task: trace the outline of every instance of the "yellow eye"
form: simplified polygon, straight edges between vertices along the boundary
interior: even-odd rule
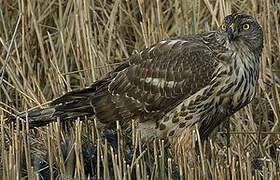
[[[250,26],[249,24],[245,24],[241,27],[243,27],[243,30],[247,30],[251,27]]]
[[[223,31],[226,31],[226,25],[224,24],[223,23],[221,27]]]

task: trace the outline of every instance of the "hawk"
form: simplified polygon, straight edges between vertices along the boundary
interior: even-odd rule
[[[142,137],[148,139],[154,137],[164,138],[181,137],[185,130],[197,124],[201,139],[205,139],[227,118],[249,103],[254,98],[259,74],[259,60],[263,47],[263,31],[256,19],[245,14],[235,13],[225,17],[223,23],[217,30],[194,35],[186,35],[162,41],[133,55],[125,62],[85,89],[69,92],[52,102],[50,108],[28,112],[27,116],[30,127],[42,126],[54,121],[59,117],[62,122],[86,116],[96,118],[98,122],[109,128],[113,128],[118,120],[122,126],[127,126],[134,118],[137,123],[137,129],[142,130]],[[11,117],[8,121],[15,121],[16,117]],[[25,118],[26,114],[22,114],[18,117]]]

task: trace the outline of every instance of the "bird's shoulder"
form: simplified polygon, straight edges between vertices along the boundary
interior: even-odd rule
[[[209,85],[213,76],[214,72],[217,67],[219,62],[215,59],[215,53],[211,48],[211,40],[213,44],[215,33],[213,32],[203,34],[188,36],[182,36],[175,38],[161,41],[158,43],[135,54],[128,59],[128,63],[126,67],[119,70],[109,84],[108,89],[111,95],[124,96],[133,100],[141,102],[146,105],[146,109],[150,109],[155,111],[163,109],[169,110],[190,96]]]
[[[184,61],[192,61],[193,56],[195,58],[196,54],[204,56],[215,56],[218,47],[218,43],[216,39],[216,34],[215,30],[210,32],[207,32],[199,34],[193,35],[185,35],[163,40],[153,45],[138,52],[131,56],[128,60],[129,64],[131,65],[147,63],[143,61],[149,61],[152,63],[158,61],[173,60],[171,61],[181,60],[184,55]],[[216,59],[210,58],[207,61]]]

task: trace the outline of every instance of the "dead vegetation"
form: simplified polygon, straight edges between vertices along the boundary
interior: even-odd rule
[[[89,177],[97,179],[165,179],[280,179],[279,163],[280,159],[280,98],[279,93],[280,79],[280,28],[280,3],[276,1],[243,1],[239,0],[231,1],[188,0],[184,1],[176,0],[153,1],[143,0],[98,0],[86,1],[74,0],[16,1],[8,0],[0,2],[0,93],[1,145],[0,176],[4,179],[16,179],[20,177],[31,179],[55,179],[59,177],[63,179],[85,179]],[[223,17],[232,12],[241,12],[249,14],[256,18],[264,28],[265,43],[261,61],[261,70],[257,97],[252,103],[234,115],[228,125],[221,127],[214,142],[210,141],[209,146],[199,145],[200,152],[194,164],[184,161],[175,163],[167,145],[161,141],[155,141],[149,148],[139,142],[139,132],[134,132],[131,140],[132,148],[127,150],[119,128],[116,133],[100,135],[96,129],[93,121],[74,122],[68,131],[59,123],[52,124],[47,127],[29,130],[28,124],[22,124],[23,130],[19,132],[19,126],[12,128],[4,123],[4,119],[7,115],[14,114],[33,109],[46,107],[49,101],[73,89],[85,87],[113,68],[132,54],[134,50],[138,51],[162,39],[185,34],[191,34],[215,29],[220,24]],[[205,150],[211,155],[211,159],[205,157]]]

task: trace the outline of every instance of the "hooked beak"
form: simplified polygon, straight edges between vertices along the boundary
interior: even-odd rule
[[[230,42],[234,41],[236,38],[236,28],[234,24],[232,24],[229,26],[230,28],[229,27],[227,31],[229,42]]]

